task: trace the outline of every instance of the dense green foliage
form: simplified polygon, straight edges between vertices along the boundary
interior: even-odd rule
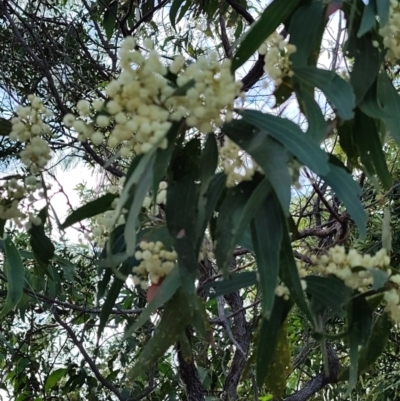
[[[400,323],[399,271],[400,245],[398,234],[400,115],[397,72],[400,55],[400,3],[396,0],[330,0],[275,0],[270,2],[243,0],[210,0],[46,1],[26,1],[23,6],[11,0],[0,0],[0,43],[2,54],[0,122],[2,173],[0,192],[0,228],[3,269],[0,273],[0,354],[1,388],[4,399],[27,400],[259,400],[385,400],[398,398],[398,336],[396,324]],[[79,205],[71,203],[58,174],[62,169],[82,175],[104,177],[97,190],[78,184]],[[59,218],[57,193],[66,197],[69,216]]]

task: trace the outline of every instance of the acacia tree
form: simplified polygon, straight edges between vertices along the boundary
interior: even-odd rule
[[[391,326],[400,320],[397,232],[392,235],[389,221],[396,222],[400,98],[396,88],[397,61],[399,57],[400,7],[398,1],[346,1],[274,0],[268,5],[243,0],[105,1],[27,2],[24,7],[12,1],[0,0],[0,30],[3,61],[2,80],[1,156],[10,172],[4,173],[1,186],[0,221],[3,255],[0,349],[3,388],[11,399],[45,399],[194,400],[281,399],[303,401],[319,393],[325,399],[347,399],[353,389],[372,399],[396,397],[395,386],[376,387],[372,374],[379,372],[381,381],[397,381],[389,362],[397,357],[397,335]],[[52,199],[54,187],[68,198],[53,166],[65,160],[101,170],[105,185],[97,192],[80,186],[81,204],[62,222]],[[78,244],[64,238],[63,231],[72,226],[86,238]],[[320,64],[321,54],[333,57],[330,69]],[[335,41],[324,39],[333,28]]]

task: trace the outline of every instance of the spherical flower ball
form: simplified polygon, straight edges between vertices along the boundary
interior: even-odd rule
[[[99,115],[96,119],[96,124],[100,127],[106,127],[108,126],[110,121],[108,116],[104,115]]]
[[[103,141],[104,137],[102,133],[98,131],[96,131],[96,132],[92,134],[90,138],[94,145],[100,145]]]
[[[63,118],[63,122],[66,127],[72,127],[76,119],[74,115],[70,113],[67,113]]]

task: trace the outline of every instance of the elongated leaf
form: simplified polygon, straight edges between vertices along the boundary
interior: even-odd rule
[[[143,173],[138,182],[134,188],[134,193],[132,202],[128,210],[125,226],[124,235],[126,245],[126,249],[127,255],[131,256],[134,252],[136,247],[136,234],[138,223],[138,217],[142,207],[144,199],[152,186],[153,174],[152,168],[147,168]]]
[[[38,217],[41,221],[41,225],[32,225],[28,232],[30,236],[30,244],[36,259],[42,264],[47,265],[53,257],[55,252],[55,247],[45,232],[44,227],[47,217],[47,206],[39,212]]]
[[[265,382],[266,386],[277,399],[282,399],[286,389],[286,380],[292,370],[291,353],[288,339],[287,326],[287,320],[281,326],[273,357],[271,361],[271,365],[274,368],[268,370]]]
[[[165,149],[158,148],[156,154],[153,170],[153,190],[154,198],[156,198],[159,185],[161,180],[165,179],[167,171],[166,171],[172,155],[175,149],[176,141],[176,137],[179,136],[184,128],[184,124],[181,122],[174,122],[168,132],[166,136],[168,143],[168,147]]]
[[[210,183],[214,176],[218,163],[218,148],[215,136],[213,135],[209,135],[200,159],[200,169],[199,173],[200,177],[200,190],[197,209],[198,217],[196,231],[196,241],[197,245],[196,249],[196,253],[200,250],[201,244],[203,240],[204,234],[208,221],[211,216],[207,214],[207,203],[212,199],[206,194],[210,195],[209,190]],[[214,198],[216,203],[217,199]]]
[[[376,24],[376,4],[375,0],[371,0],[368,4],[364,6],[364,8],[360,26],[358,31],[357,34],[358,37],[362,37],[362,36],[373,28]],[[382,0],[378,0],[378,4],[380,1]]]
[[[68,370],[69,369],[64,368],[60,368],[55,370],[47,377],[45,385],[45,391],[47,392],[57,385],[60,380],[64,377]]]
[[[176,22],[177,18],[177,14],[181,5],[187,0],[174,0],[170,8],[169,16],[172,27],[175,29]]]
[[[321,176],[325,182],[329,185],[345,205],[349,213],[357,225],[357,226],[362,237],[366,235],[366,230],[367,216],[360,200],[361,190],[359,185],[352,177],[348,171],[339,160],[331,156],[330,169],[329,173]]]
[[[84,205],[73,212],[67,217],[65,221],[61,226],[62,230],[74,224],[83,220],[97,215],[106,211],[110,210],[113,202],[118,196],[115,194],[107,193],[99,198]]]
[[[199,210],[199,215],[198,228],[197,232],[203,235],[212,216],[215,210],[217,203],[223,192],[225,188],[226,177],[224,173],[220,173],[215,175],[209,183],[206,193],[203,196],[204,200],[206,203],[204,212]],[[202,241],[202,237],[198,236],[198,243],[196,253],[200,250],[200,248]],[[200,197],[199,202],[200,204],[201,199]]]
[[[281,297],[276,297],[273,310],[270,319],[263,318],[258,339],[256,355],[256,377],[258,387],[263,385],[269,369],[279,337],[282,325],[284,322],[292,306],[291,301],[286,301]]]
[[[151,315],[158,309],[171,299],[181,285],[179,271],[176,267],[170,274],[168,274],[161,284],[156,293],[154,297],[140,315],[136,322],[128,329],[124,335],[124,338],[127,338],[135,332],[145,324],[149,320]]]
[[[378,109],[378,111],[384,110],[382,111],[386,116],[384,120],[387,132],[394,138],[398,145],[400,145],[400,120],[398,117],[400,114],[400,97],[397,91],[394,87],[393,84],[385,72],[378,73],[377,88],[377,97],[378,105],[382,105],[382,109]]]
[[[391,320],[386,312],[383,312],[377,319],[373,326],[371,334],[366,345],[362,347],[359,353],[358,370],[358,376],[368,371],[382,353],[388,341],[391,329],[393,325]],[[348,380],[349,376],[349,368],[341,370],[339,377],[339,381]]]
[[[210,291],[210,298],[213,299],[223,295],[229,294],[238,290],[257,284],[257,277],[256,272],[245,272],[241,273],[235,273],[224,279],[220,281],[216,281],[207,285],[205,289]]]
[[[324,140],[327,134],[327,123],[323,115],[320,107],[316,101],[315,102],[314,96],[307,91],[296,91],[298,99],[301,101],[305,115],[306,115],[308,124],[307,132],[306,133],[309,138],[316,143],[319,144]]]
[[[376,1],[377,5],[377,10],[379,18],[379,23],[381,27],[385,26],[388,22],[389,18],[390,6],[390,0],[378,0]]]
[[[272,138],[267,135],[268,132],[256,130],[249,124],[243,121],[237,121],[233,124],[228,124],[224,125],[223,130],[227,135],[243,149],[249,153],[262,168],[276,193],[284,211],[288,212],[290,200],[290,189],[292,181],[287,167],[288,155],[284,147]]]
[[[129,378],[132,380],[146,372],[168,349],[173,344],[177,341],[187,325],[192,321],[192,312],[189,305],[187,297],[183,291],[178,291],[166,305],[160,322],[156,328],[154,334],[146,344],[137,359],[135,364],[128,374]]]
[[[117,277],[114,277],[114,280],[109,291],[108,292],[104,303],[101,310],[99,326],[97,334],[98,341],[100,339],[102,332],[103,332],[112,309],[115,305],[117,299],[120,293],[121,289],[124,284],[124,281]],[[135,263],[130,264],[125,262],[119,270],[122,275],[126,276],[131,273],[132,267]]]
[[[319,88],[325,95],[340,117],[344,120],[348,120],[353,118],[353,110],[355,106],[355,97],[351,86],[334,72],[320,69],[312,66],[306,66],[308,67],[293,68],[296,78],[306,85]]]
[[[280,259],[280,277],[289,289],[291,298],[297,305],[302,312],[307,316],[311,324],[313,325],[314,321],[304,297],[304,293],[301,284],[296,263],[294,257],[289,234],[285,224],[284,223],[283,230]]]
[[[200,187],[199,181],[200,175],[199,169],[200,155],[200,141],[197,139],[193,139],[183,148],[176,151],[172,158],[168,175],[169,177],[169,183],[167,191],[167,202],[166,206],[167,226],[171,235],[175,241],[175,248],[178,253],[179,263],[180,268],[185,269],[187,279],[189,273],[192,278],[197,269],[196,240],[197,235],[196,231],[198,218],[198,214],[197,207],[199,199]]]
[[[337,131],[339,136],[339,142],[341,147],[345,153],[347,157],[348,163],[350,168],[356,167],[360,167],[358,161],[359,155],[359,151],[356,143],[355,142],[353,133],[354,121],[347,121],[337,127]]]
[[[4,270],[7,277],[7,295],[6,300],[0,315],[0,319],[2,318],[15,308],[22,298],[25,279],[24,277],[25,271],[20,255],[11,238],[7,236],[4,240],[5,255]]]
[[[307,166],[319,175],[327,173],[329,169],[327,162],[328,157],[326,153],[320,149],[318,145],[312,142],[308,138],[295,123],[283,118],[267,114],[253,110],[245,110],[240,113],[245,121],[266,132],[279,142],[289,151],[298,158],[301,163]],[[259,142],[254,141],[251,146],[255,147],[261,146]],[[223,130],[229,134],[229,124],[227,130],[224,125]],[[231,124],[236,124],[236,121]],[[251,154],[250,150],[247,151]]]
[[[370,335],[372,327],[372,312],[366,300],[361,297],[357,297],[349,304],[348,313],[349,341],[350,350],[349,353],[350,358],[349,377],[348,386],[346,396],[353,390],[356,384],[358,376],[359,346],[363,346],[366,345]]]
[[[118,10],[118,2],[110,2],[109,6],[106,10],[104,14],[103,23],[103,27],[106,33],[107,39],[110,40],[113,34]]]
[[[356,97],[356,104],[359,104],[364,98],[368,90],[373,84],[375,81],[382,62],[382,52],[372,44],[373,40],[371,33],[359,38],[354,38],[348,42],[351,44],[348,47],[354,48],[353,52],[354,54],[354,64],[350,76],[350,82]]]
[[[232,71],[234,71],[244,64],[257,50],[260,45],[275,31],[278,26],[286,20],[301,2],[301,0],[287,0],[285,1],[273,1],[265,10],[256,22],[252,24],[251,28],[246,32],[234,56],[232,66]]]
[[[324,22],[323,10],[323,6],[322,2],[311,2],[298,8],[291,18],[289,27],[290,43],[296,46],[296,52],[291,55],[290,59],[295,67],[300,67],[306,65],[314,47],[314,43],[318,37],[318,33],[320,29],[320,25]],[[312,20],[313,24],[308,23]]]
[[[372,282],[371,289],[373,290],[377,290],[383,288],[386,283],[387,283],[389,276],[387,272],[378,268],[369,268],[367,269],[371,275],[373,279],[373,284]]]
[[[216,241],[215,250],[215,255],[220,269],[227,275],[228,271],[228,266],[231,260],[234,248],[248,225],[270,191],[270,185],[266,180],[262,180],[257,186],[254,182],[245,182],[227,191],[227,194],[220,208],[217,223],[214,240]]]
[[[256,212],[251,226],[252,230],[252,238],[255,251],[257,266],[260,278],[260,284],[262,292],[262,309],[264,317],[269,318],[272,310],[275,297],[275,290],[279,273],[279,263],[283,229],[285,223],[282,217],[280,207],[275,195],[270,193],[261,206]]]
[[[136,239],[137,219],[145,196],[152,184],[152,174],[157,148],[155,147],[139,159],[139,163],[133,160],[132,164],[135,168],[129,168],[125,184],[120,196],[119,201],[115,209],[115,215],[119,216],[124,208],[128,209],[128,215],[125,227],[124,235],[126,246],[126,251],[128,255],[132,255],[136,246]]]
[[[318,306],[319,310],[316,312],[321,313],[326,308],[330,308],[336,314],[341,317],[345,317],[345,308],[351,296],[351,290],[340,281],[334,278],[328,277],[322,277],[311,275],[304,278],[307,284],[306,292],[312,297],[314,303]]]
[[[354,127],[354,137],[360,152],[361,160],[363,164],[367,169],[368,173],[372,174],[376,173],[379,177],[384,187],[388,190],[392,185],[392,180],[386,163],[386,159],[382,149],[382,145],[380,140],[375,121],[371,118],[363,113],[359,108],[356,111]]]

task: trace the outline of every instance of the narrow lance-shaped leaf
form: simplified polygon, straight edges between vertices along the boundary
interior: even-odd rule
[[[319,32],[320,25],[324,23],[323,8],[323,3],[318,1],[316,2],[311,2],[302,6],[297,9],[291,18],[289,27],[290,43],[296,46],[296,52],[291,55],[290,58],[294,66],[299,66],[307,65],[308,60]],[[313,23],[309,24],[312,19]]]
[[[308,138],[295,123],[284,118],[279,117],[267,114],[254,110],[245,110],[240,113],[245,121],[266,132],[279,142],[290,152],[299,159],[301,163],[307,166],[319,175],[327,173],[329,169],[327,162],[328,156],[316,143],[312,142]],[[260,146],[260,142],[255,141],[251,144],[254,148]],[[249,153],[252,153],[251,149],[247,149]]]
[[[192,314],[186,294],[182,291],[178,291],[166,305],[160,322],[155,329],[154,334],[146,344],[136,360],[135,364],[128,374],[129,378],[133,380],[147,371],[167,351],[169,347],[177,341],[187,325],[192,321]]]
[[[25,279],[24,277],[25,271],[20,255],[11,238],[7,236],[4,240],[5,257],[4,266],[4,270],[7,277],[7,295],[5,303],[0,314],[0,318],[2,318],[15,308],[23,296],[23,291]]]
[[[400,98],[399,94],[393,85],[393,84],[384,70],[378,74],[377,85],[377,111],[384,114],[384,121],[387,133],[389,133],[394,139],[399,146],[400,144],[400,120],[398,117],[400,114]],[[382,105],[382,109],[378,107]],[[380,113],[378,117],[382,117]]]
[[[113,202],[118,196],[115,194],[108,193],[93,201],[87,203],[73,212],[67,217],[65,221],[61,226],[62,230],[76,223],[88,218],[93,217],[97,215],[106,211],[110,210]]]
[[[196,239],[196,230],[198,218],[198,213],[197,208],[200,190],[199,178],[200,142],[198,139],[193,139],[187,143],[185,147],[178,149],[172,157],[168,173],[169,184],[167,191],[166,218],[169,231],[175,242],[174,247],[178,253],[179,263],[179,267],[187,273],[183,276],[188,279],[188,285],[194,281],[194,275],[197,270]]]
[[[304,279],[307,285],[306,291],[310,295],[315,312],[320,314],[323,313],[326,308],[330,308],[338,317],[344,317],[347,303],[350,299],[351,295],[351,290],[343,284],[340,280],[330,277],[321,277],[313,275],[309,275]]]
[[[271,367],[268,371],[265,381],[267,387],[277,399],[281,399],[285,393],[286,387],[286,380],[292,370],[291,356],[291,352],[288,339],[287,326],[287,320],[281,326],[273,357],[271,361]]]
[[[45,385],[45,391],[49,391],[50,390],[57,385],[60,380],[64,377],[68,370],[69,369],[64,368],[60,368],[55,370],[47,377]]]
[[[276,199],[275,194],[270,193],[256,212],[253,220],[251,224],[252,232],[252,238],[255,251],[257,266],[260,278],[260,283],[262,294],[262,309],[264,317],[269,318],[272,310],[275,297],[275,290],[279,273],[279,259],[283,232],[283,228],[285,223],[282,219],[278,201]]]
[[[206,141],[204,149],[202,152],[200,160],[200,169],[199,173],[200,183],[200,190],[198,202],[198,217],[196,230],[197,232],[196,244],[197,242],[196,253],[200,250],[206,228],[210,217],[207,213],[207,204],[214,198],[210,196],[209,189],[211,182],[215,176],[215,172],[218,164],[218,148],[215,136],[210,134]]]
[[[350,351],[349,349],[350,362],[348,388],[347,387],[346,397],[353,390],[356,384],[358,376],[359,346],[364,346],[367,342],[371,332],[372,326],[372,312],[366,300],[361,297],[357,297],[349,304],[348,313],[349,343]]]
[[[292,181],[287,167],[288,157],[286,149],[278,142],[269,136],[267,132],[262,130],[254,129],[253,125],[241,120],[226,124],[223,128],[224,133],[244,150],[248,152],[261,167],[268,178],[281,204],[283,210],[287,213],[289,209],[290,197],[290,190]]]
[[[256,354],[256,376],[257,384],[260,388],[263,385],[269,369],[279,337],[282,325],[284,322],[293,304],[289,301],[284,300],[282,297],[276,297],[273,310],[270,319],[263,318],[258,338]]]
[[[366,34],[361,38],[351,37],[348,43],[348,48],[354,58],[354,64],[350,76],[350,82],[356,97],[356,104],[360,104],[368,91],[375,81],[381,65],[383,56],[381,51],[377,48],[373,46],[373,38],[371,34]]]
[[[390,10],[390,0],[376,0],[377,6],[377,11],[379,19],[380,26],[382,27],[386,25],[388,23]]]
[[[99,326],[97,334],[98,342],[105,327],[109,316],[113,308],[122,288],[124,284],[124,280],[115,276],[111,286],[111,287],[107,294],[105,301],[101,309]],[[132,269],[132,265],[125,261],[122,265],[118,271],[122,275],[126,277],[130,274]]]
[[[365,236],[366,232],[367,215],[366,214],[363,206],[360,200],[361,188],[348,171],[339,160],[331,156],[330,159],[330,170],[328,174],[321,175],[321,177],[333,190],[346,207],[350,215],[357,225],[361,236]]]
[[[333,71],[322,70],[312,66],[306,66],[308,67],[293,68],[294,73],[296,78],[306,85],[319,88],[325,95],[328,100],[339,116],[344,120],[352,119],[354,114],[353,110],[355,106],[355,98],[353,90],[349,83],[348,83]]]
[[[254,22],[248,31],[244,35],[234,56],[232,66],[232,71],[234,71],[244,64],[257,50],[262,43],[275,31],[278,26],[286,20],[301,2],[301,0],[286,0],[284,1],[273,1],[265,10],[256,22]]]
[[[186,0],[174,0],[170,8],[169,16],[172,27],[175,29],[176,22],[178,22],[177,19],[177,14],[181,6]]]
[[[227,275],[228,271],[228,266],[231,260],[234,248],[252,219],[254,215],[259,208],[270,191],[270,185],[264,178],[258,185],[254,182],[245,182],[227,191],[227,194],[220,208],[215,233],[215,254],[219,268]]]
[[[138,217],[142,207],[144,198],[149,191],[152,185],[153,173],[152,168],[147,168],[144,172],[139,181],[134,188],[133,193],[133,197],[131,205],[125,204],[126,207],[129,207],[128,211],[125,225],[124,236],[126,244],[126,249],[127,255],[131,256],[134,252],[136,247],[136,234],[138,223]]]
[[[39,225],[32,224],[31,228],[28,231],[30,235],[30,243],[36,259],[42,264],[47,265],[53,257],[55,252],[55,247],[48,236],[46,235],[44,227],[47,217],[47,207],[44,207],[39,213],[37,217],[42,221]]]
[[[364,7],[364,8],[361,20],[360,26],[357,33],[357,37],[361,37],[366,33],[372,29],[376,24],[376,0],[370,0]],[[378,4],[380,1],[382,0],[378,0]]]
[[[167,301],[169,301],[176,292],[181,285],[179,270],[176,268],[170,272],[162,282],[157,291],[154,297],[140,315],[136,322],[125,332],[124,338],[127,338],[135,332],[145,324],[149,320],[151,315],[159,308],[163,306]]]
[[[216,281],[209,284],[204,289],[209,290],[210,298],[213,299],[223,295],[229,294],[235,291],[257,284],[257,276],[255,272],[244,272],[242,273],[235,273],[224,279],[220,281]]]
[[[313,316],[312,315],[305,300],[303,289],[301,284],[297,266],[294,257],[289,234],[284,220],[282,219],[283,230],[281,247],[280,258],[280,277],[289,289],[291,298],[297,305],[302,312],[306,315],[312,325],[314,324]]]
[[[322,142],[326,138],[328,125],[323,115],[320,107],[314,98],[313,94],[312,94],[305,90],[297,90],[296,92],[298,100],[300,101],[307,119],[308,125],[307,129],[306,134],[311,140],[318,144]]]
[[[359,150],[362,163],[366,168],[369,174],[377,174],[385,188],[388,189],[392,186],[392,180],[386,163],[386,159],[382,149],[382,145],[376,125],[375,120],[366,115],[359,108],[356,111],[354,126],[354,138]]]

